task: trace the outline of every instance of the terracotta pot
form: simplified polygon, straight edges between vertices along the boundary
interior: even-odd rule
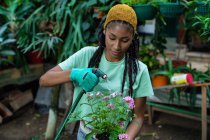
[[[157,87],[164,86],[169,84],[169,78],[166,76],[158,75],[153,77],[152,78],[152,83],[153,87]]]
[[[173,67],[183,66],[187,65],[187,61],[183,60],[172,60]]]
[[[43,56],[41,53],[40,56],[38,51],[34,52],[29,52],[28,54],[28,58],[29,64],[39,64],[43,62]]]

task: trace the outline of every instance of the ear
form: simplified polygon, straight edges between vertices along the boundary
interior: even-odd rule
[[[103,30],[103,34],[105,35],[105,30]]]

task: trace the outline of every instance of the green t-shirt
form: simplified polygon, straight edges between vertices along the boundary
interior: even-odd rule
[[[99,82],[97,86],[96,85],[92,92],[97,92],[97,91],[109,93],[111,89],[110,94],[114,92],[121,92],[122,81],[123,79],[123,75],[125,64],[125,59],[120,60],[122,61],[114,62],[110,62],[106,60],[105,54],[103,54],[99,65],[99,69],[108,75],[108,83],[107,81],[102,79],[103,78],[99,78]],[[136,80],[133,86],[133,98],[150,96],[153,95],[153,91],[152,87],[148,70],[146,65],[139,61],[139,67],[140,69],[136,77]],[[98,47],[85,47],[80,50],[71,56],[66,60],[59,64],[62,70],[68,70],[74,68],[84,68],[88,67],[88,62],[89,64],[90,59]],[[87,114],[90,113],[91,108],[87,105],[83,104],[82,106],[78,105],[77,106],[75,110],[77,112],[81,112],[79,117],[82,117]],[[82,89],[78,86],[78,85],[74,84],[75,88],[74,87],[74,92],[73,103]],[[128,77],[127,75],[124,89],[123,96],[128,96],[129,82]],[[79,104],[88,102],[87,101],[87,94],[84,94],[82,98],[79,103]]]

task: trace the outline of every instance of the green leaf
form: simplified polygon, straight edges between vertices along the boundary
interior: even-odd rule
[[[1,6],[0,7],[0,15],[3,15],[7,17],[10,13],[10,11],[5,8]]]
[[[156,72],[152,72],[151,75],[153,76],[160,75],[169,76],[171,74],[167,71],[154,71]]]
[[[82,26],[83,31],[85,31],[90,28],[90,24],[88,22],[84,22],[83,21]]]
[[[0,55],[9,56],[14,56],[15,54],[16,53],[12,50],[2,50],[1,52],[0,50]]]
[[[92,133],[88,133],[85,137],[85,140],[89,140],[93,137],[94,133],[95,132],[90,132]]]
[[[1,46],[6,45],[11,43],[15,43],[16,41],[16,39],[7,39],[5,40],[0,44]]]
[[[0,27],[0,36],[2,36],[5,31],[6,31],[7,27],[8,24],[6,24]]]
[[[87,7],[88,7],[92,6],[98,3],[97,2],[96,0],[90,0],[86,3]]]

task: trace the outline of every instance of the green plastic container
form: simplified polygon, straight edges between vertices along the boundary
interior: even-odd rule
[[[185,6],[183,6],[178,3],[161,3],[159,4],[160,10],[160,11],[164,17],[171,18],[173,18],[183,13],[184,7]]]
[[[206,3],[202,2],[197,2],[197,11],[196,12],[201,15],[205,15],[210,13],[210,2]]]
[[[137,5],[133,5],[133,9],[134,9],[137,15],[138,20],[141,21],[150,20],[154,19],[155,16],[157,12],[157,9],[153,6],[149,4],[135,4]]]

